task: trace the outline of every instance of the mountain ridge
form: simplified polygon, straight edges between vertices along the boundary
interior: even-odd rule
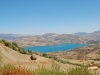
[[[41,45],[55,45],[63,43],[78,43],[82,44],[80,43],[87,44],[95,44],[100,43],[100,31],[94,31],[96,32],[89,33],[81,32],[77,32],[80,34],[75,33],[77,34],[73,33],[75,34],[63,34],[49,33],[41,35],[29,35],[31,36],[23,35],[9,34],[0,34],[0,38],[2,39],[9,40],[17,42],[20,46],[24,47],[28,46],[32,46],[36,45],[34,46],[38,45],[36,46]]]

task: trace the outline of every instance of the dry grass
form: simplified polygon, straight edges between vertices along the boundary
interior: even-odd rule
[[[6,66],[5,64],[1,71],[1,74],[4,75],[31,75],[30,71],[27,69],[23,67],[18,66],[18,67],[13,66],[15,65],[8,64]]]

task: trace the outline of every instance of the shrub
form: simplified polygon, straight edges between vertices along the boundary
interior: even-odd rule
[[[94,61],[92,61],[91,64],[94,64]]]
[[[28,54],[33,54],[32,50],[28,50]]]
[[[0,43],[4,42],[3,43],[4,45],[10,48],[23,54],[27,54],[29,53],[25,50],[24,49],[24,48],[18,46],[16,42],[11,42],[13,43],[9,42],[5,41],[6,40],[1,40]],[[31,53],[30,52],[30,54],[31,54]]]
[[[43,53],[42,56],[47,57],[49,56],[45,53]]]
[[[12,43],[15,47],[19,47],[18,46],[16,42],[12,42]]]

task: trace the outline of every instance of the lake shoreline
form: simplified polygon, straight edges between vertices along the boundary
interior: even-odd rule
[[[42,52],[46,53],[51,52],[64,51],[72,50],[73,49],[82,47],[86,46],[90,46],[90,44],[77,44],[69,43],[65,43],[67,44],[62,44],[50,46],[32,46],[26,47],[23,49],[28,50],[32,50],[34,52],[35,51]]]

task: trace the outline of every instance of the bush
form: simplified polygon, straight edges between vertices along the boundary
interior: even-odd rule
[[[15,47],[19,47],[18,46],[16,42],[12,42],[12,43]]]
[[[32,50],[28,50],[28,54],[33,54]]]
[[[18,50],[19,52],[23,54],[27,54],[27,50],[26,52],[23,48],[20,47]]]
[[[49,56],[45,53],[43,53],[42,55],[43,57],[47,57]]]

